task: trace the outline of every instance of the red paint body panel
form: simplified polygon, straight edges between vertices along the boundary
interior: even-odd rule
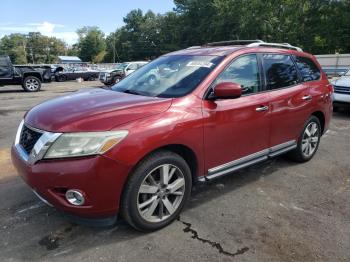
[[[297,139],[307,119],[314,113],[319,112],[324,116],[325,131],[328,127],[332,110],[331,93],[332,89],[325,75],[320,80],[297,85],[293,87],[258,93],[234,99],[220,99],[213,101],[205,100],[204,96],[210,85],[227,65],[237,56],[249,53],[278,53],[307,56],[317,63],[312,55],[284,49],[268,48],[217,47],[213,48],[189,49],[169,54],[204,55],[221,55],[226,56],[223,60],[192,93],[184,97],[172,99],[145,97],[101,89],[96,89],[80,92],[45,102],[35,107],[27,113],[25,120],[26,124],[39,129],[55,132],[83,132],[117,130],[128,130],[129,134],[116,146],[102,156],[72,159],[41,161],[33,165],[24,162],[14,147],[12,151],[12,159],[19,173],[28,184],[58,209],[85,217],[106,217],[118,212],[123,187],[133,167],[149,153],[162,147],[172,145],[183,145],[194,153],[197,164],[195,177],[206,175],[209,169],[288,141]],[[78,207],[70,205],[64,198],[55,191],[56,187],[82,190],[87,198],[86,205]],[[268,106],[269,110],[262,112],[255,111],[260,106]],[[309,94],[313,99],[307,102],[301,98]]]
[[[129,173],[131,168],[108,158],[103,156],[76,159],[53,161],[41,161],[34,165],[29,165],[22,160],[17,154],[16,149],[12,148],[12,160],[19,174],[28,185],[45,199],[59,210],[76,215],[93,218],[113,216],[118,210],[120,196],[126,178],[125,174]],[[59,188],[78,189],[84,192],[86,197],[86,203],[82,206],[73,206],[66,201],[63,196],[55,192],[55,188]]]
[[[269,131],[270,127],[269,112],[257,112],[255,108],[269,104],[269,93],[261,93],[230,100],[230,99],[211,101],[203,101],[204,131],[204,138],[205,156],[206,170],[253,153],[263,150],[269,147]]]
[[[138,96],[102,89],[91,89],[93,90],[82,91],[50,100],[36,106],[28,112],[25,119],[27,124],[42,130],[57,132],[73,132],[96,131],[104,131],[109,130],[116,126],[132,121],[165,111],[171,105],[171,99],[163,99],[150,97]]]

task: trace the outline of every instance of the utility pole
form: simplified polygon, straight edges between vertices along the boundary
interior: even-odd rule
[[[116,42],[115,40],[115,36],[113,33],[113,63],[115,63],[116,59],[116,50],[115,46]]]

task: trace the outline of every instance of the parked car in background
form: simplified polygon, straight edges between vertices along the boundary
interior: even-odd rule
[[[197,182],[206,182],[287,152],[294,161],[303,162],[311,160],[317,151],[322,136],[328,128],[332,113],[332,86],[314,57],[298,48],[287,44],[273,44],[255,41],[232,41],[206,44],[202,47],[182,50],[164,55],[139,69],[129,76],[108,89],[97,88],[63,96],[37,105],[26,114],[18,129],[12,152],[12,160],[20,175],[42,200],[62,211],[90,220],[102,219],[106,222],[114,222],[118,212],[132,226],[139,230],[157,230],[167,225],[177,218],[191,194],[192,186]],[[159,72],[160,68],[167,69],[156,81],[145,81],[145,76]]]
[[[106,85],[112,85],[118,82],[122,79],[135,71],[148,63],[147,61],[138,61],[136,62],[127,62],[119,64],[115,69],[108,70],[100,72],[99,78],[102,83]]]
[[[334,88],[333,103],[333,111],[337,111],[339,107],[350,107],[350,68],[342,77],[332,82]]]
[[[75,80],[79,78],[81,78],[85,81],[93,81],[97,79],[98,79],[100,71],[88,69],[89,68],[79,67],[65,68],[61,67],[57,67],[54,74],[56,82],[61,82],[71,80]]]
[[[0,86],[7,85],[21,85],[24,90],[28,92],[36,92],[40,90],[42,82],[51,82],[51,74],[50,67],[38,66],[13,66],[9,57],[10,56],[0,56]]]
[[[349,69],[350,68],[344,67],[336,67],[338,68],[332,67],[322,67],[323,70],[326,74],[328,78],[336,78],[340,77],[346,73]]]

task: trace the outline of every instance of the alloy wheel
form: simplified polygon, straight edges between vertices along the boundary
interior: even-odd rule
[[[137,203],[138,212],[144,220],[152,223],[164,221],[172,215],[179,207],[182,201],[185,191],[185,179],[183,174],[179,168],[170,164],[165,164],[155,168],[150,172],[147,175],[142,182],[138,192]]]
[[[40,86],[39,82],[35,79],[31,78],[32,79],[28,79],[25,84],[27,89],[31,91],[36,91],[39,87]]]
[[[308,124],[304,132],[302,139],[302,146],[301,144],[302,153],[303,153],[305,157],[309,157],[313,155],[313,154],[317,148],[319,141],[319,134],[320,132],[317,123],[313,122],[312,122]]]

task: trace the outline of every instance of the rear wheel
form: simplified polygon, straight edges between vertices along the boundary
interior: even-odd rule
[[[318,118],[314,116],[311,116],[305,125],[301,135],[300,136],[298,140],[298,144],[296,149],[290,152],[290,157],[294,160],[300,162],[306,162],[310,160],[315,154],[318,148],[321,136],[321,127],[320,122]]]
[[[131,175],[125,187],[123,195],[121,210],[125,219],[130,225],[139,230],[146,231],[157,230],[169,224],[177,218],[183,207],[190,195],[192,185],[190,169],[184,159],[175,153],[168,151],[159,151],[148,156],[139,164]]]
[[[22,87],[25,91],[30,92],[36,92],[40,90],[41,88],[41,80],[34,76],[29,76],[25,78],[22,84]]]
[[[65,75],[58,75],[56,79],[58,82],[63,82],[67,80],[67,76]]]

